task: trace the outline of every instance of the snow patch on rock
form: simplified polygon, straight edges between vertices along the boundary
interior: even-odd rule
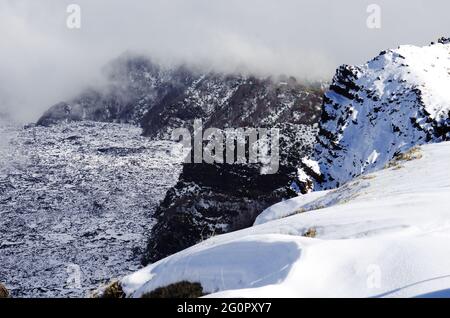
[[[363,173],[369,173],[380,169],[396,155],[417,145],[448,140],[450,136],[450,52],[450,44],[437,44],[424,47],[402,46],[397,49],[384,52],[369,62],[361,66],[349,66],[345,65],[338,69],[328,92],[325,94],[319,141],[314,158],[319,163],[322,177],[315,186],[316,189],[327,189],[336,187]]]

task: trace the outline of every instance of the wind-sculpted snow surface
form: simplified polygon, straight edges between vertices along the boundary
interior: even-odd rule
[[[277,207],[267,210],[263,218],[256,221],[260,225],[236,232],[214,237],[188,249],[164,259],[122,279],[121,283],[128,296],[138,297],[159,287],[182,281],[200,282],[210,297],[422,297],[449,296],[450,278],[450,246],[446,243],[450,237],[450,211],[447,206],[450,193],[450,142],[425,146],[392,162],[389,168],[358,178],[332,191],[308,194]]]
[[[432,142],[450,140],[450,44],[442,42],[426,47],[405,46],[385,52],[363,66],[343,66],[338,69],[329,91],[325,94],[319,139],[319,144],[316,148],[315,159],[319,161],[321,172],[317,189],[333,188],[342,184],[361,174],[380,169],[397,154],[414,146]],[[300,171],[300,176],[304,176],[308,172]]]
[[[83,122],[45,127],[30,127],[26,129],[1,126],[2,147],[0,165],[0,281],[7,284],[14,296],[25,297],[75,297],[84,296],[102,283],[139,267],[142,250],[145,246],[148,233],[154,224],[153,215],[154,210],[169,188],[175,184],[181,169],[182,156],[177,145],[171,142],[153,141],[141,136],[142,129],[127,125]]]

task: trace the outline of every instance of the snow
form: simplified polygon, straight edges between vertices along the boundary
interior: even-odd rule
[[[396,166],[357,178],[337,189],[320,193],[313,193],[280,203],[264,212],[254,226],[248,229],[211,238],[195,246],[171,256],[123,278],[121,282],[128,296],[137,297],[158,287],[185,280],[201,283],[209,297],[432,297],[449,295],[450,279],[450,245],[446,243],[450,236],[450,211],[447,206],[450,193],[450,142],[421,146],[422,158],[399,162]],[[304,237],[308,229],[315,229],[315,237]],[[317,208],[301,214],[295,211],[307,207]]]
[[[308,204],[315,201],[319,198],[327,194],[329,191],[316,191],[318,192],[313,192],[306,195],[301,195],[295,198],[288,200],[283,201],[272,206],[263,211],[257,218],[254,223],[254,225],[259,225],[271,221],[289,216],[293,214],[300,213],[305,213],[302,209]]]
[[[302,169],[298,169],[297,176],[298,180],[302,182],[306,182],[309,178],[309,175],[305,173]]]
[[[375,150],[369,155],[369,156],[367,160],[368,164],[372,164],[371,165],[375,163],[377,159],[380,154],[380,153]]]
[[[142,129],[129,125],[84,122],[57,125],[50,127],[32,127],[24,129],[10,125],[0,125],[0,281],[8,286],[14,297],[83,297],[111,279],[137,270],[140,266],[140,258],[147,242],[149,232],[154,224],[153,213],[168,189],[176,183],[182,167],[183,154],[175,143],[163,141],[153,141],[141,136]],[[68,285],[68,269],[75,265],[79,266],[81,276],[79,285]]]
[[[440,118],[446,115],[450,107],[450,91],[448,88],[450,84],[450,61],[449,57],[450,49],[450,45],[446,44],[435,44],[433,45],[420,48],[415,46],[402,46],[396,51],[400,54],[408,57],[408,61],[410,71],[407,75],[407,79],[418,84],[426,83],[428,89],[424,90],[424,103],[428,112],[433,119]]]

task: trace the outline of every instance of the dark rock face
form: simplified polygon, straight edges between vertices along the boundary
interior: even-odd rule
[[[144,264],[151,263],[191,246],[212,236],[226,233],[251,226],[258,215],[266,208],[285,199],[291,198],[298,195],[292,185],[296,180],[298,166],[302,157],[312,153],[316,131],[307,126],[285,124],[278,126],[282,133],[280,144],[280,168],[276,174],[261,174],[261,166],[257,164],[185,164],[178,183],[167,193],[166,197],[156,212],[157,222],[151,233],[146,253],[143,260]]]
[[[289,198],[296,194],[289,187],[289,176],[294,172],[284,168],[276,175],[260,175],[258,167],[227,165],[190,164],[184,166],[183,172],[177,185],[168,192],[157,212],[158,221],[152,232],[144,263],[151,263],[195,244],[212,236],[244,228],[251,226],[258,214],[267,207],[279,201],[280,198]]]
[[[257,215],[270,205],[295,195],[291,185],[295,180],[300,158],[311,154],[317,133],[315,126],[320,118],[323,90],[319,84],[300,84],[293,77],[257,78],[252,76],[230,75],[213,73],[201,74],[183,67],[165,69],[144,58],[122,59],[110,64],[108,70],[111,86],[103,92],[90,91],[68,103],[62,103],[54,106],[39,120],[39,124],[46,125],[65,120],[87,120],[138,123],[142,126],[144,135],[156,139],[169,139],[173,129],[184,127],[192,129],[194,119],[202,119],[204,128],[279,128],[281,133],[280,148],[280,169],[275,175],[263,175],[259,164],[185,164],[177,185],[169,191],[156,214],[157,224],[152,230],[143,263],[153,262],[190,246],[210,236],[251,226]],[[120,152],[120,149],[104,149],[109,152]]]
[[[260,79],[253,77],[210,74],[200,77],[176,97],[177,90],[156,106],[144,117],[142,124],[146,136],[168,138],[172,129],[184,126],[192,127],[194,118],[203,118],[205,127],[212,127],[220,129],[242,127],[271,127],[278,123],[313,124],[317,122],[319,117],[322,92],[321,88],[316,86],[307,86],[297,83],[294,78]]]

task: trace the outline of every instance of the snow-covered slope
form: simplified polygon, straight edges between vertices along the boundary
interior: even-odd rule
[[[309,194],[281,206],[286,211],[274,208],[257,223],[265,223],[245,230],[216,237],[160,261],[122,279],[121,283],[127,295],[137,297],[158,287],[185,280],[201,283],[205,291],[215,296],[232,297],[383,297],[450,296],[450,246],[446,243],[450,237],[450,210],[447,203],[450,193],[450,143],[446,142],[416,149],[390,163],[388,168],[356,179],[334,190],[317,194]],[[278,217],[292,214],[292,216],[280,219]]]
[[[373,60],[362,66],[343,66],[338,69],[329,91],[325,94],[319,139],[319,144],[316,148],[315,160],[319,161],[322,175],[316,189],[327,189],[336,187],[363,173],[374,171],[383,167],[396,154],[417,145],[450,139],[450,44],[442,39],[439,43],[424,47],[402,46],[397,49],[383,52]],[[300,175],[309,174],[306,170]]]
[[[136,126],[102,123],[82,122],[56,125],[49,127],[30,127],[26,129],[9,125],[0,125],[0,281],[6,285],[14,297],[84,297],[91,290],[117,276],[133,272],[139,268],[142,251],[146,244],[148,232],[154,224],[154,211],[168,189],[176,183],[183,158],[179,145],[165,141],[153,141],[141,136],[142,130]],[[72,274],[79,273],[79,283],[68,283]]]

